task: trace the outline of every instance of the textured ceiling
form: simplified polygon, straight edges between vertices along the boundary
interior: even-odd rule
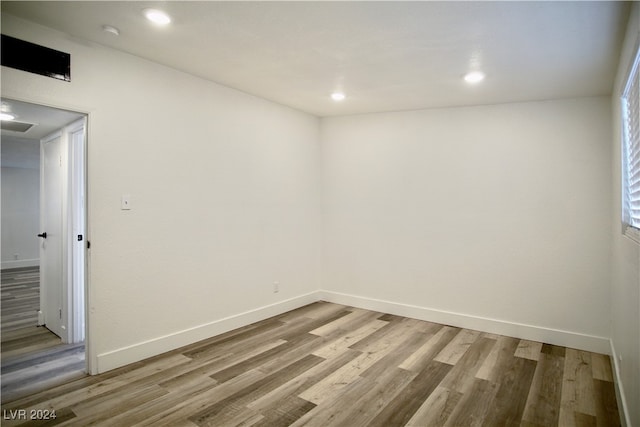
[[[625,2],[249,2],[30,2],[1,1],[2,14],[11,14],[89,40],[122,50],[303,111],[322,116],[523,101],[610,94],[629,8]],[[162,8],[172,16],[173,22],[168,27],[158,28],[145,20],[140,11],[151,6]],[[488,75],[481,84],[470,86],[461,77],[471,69],[481,69]],[[347,99],[336,104],[328,96],[335,90],[345,91]],[[120,37],[101,31],[104,24],[119,28]]]

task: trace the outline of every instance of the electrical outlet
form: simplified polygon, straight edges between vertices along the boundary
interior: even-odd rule
[[[278,281],[274,281],[273,284],[273,293],[278,293],[279,291],[279,283]]]
[[[132,209],[131,204],[131,196],[129,195],[122,195],[121,200],[121,210],[130,210]]]

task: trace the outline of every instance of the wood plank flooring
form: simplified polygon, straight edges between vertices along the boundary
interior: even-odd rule
[[[86,375],[85,369],[84,344],[62,344],[60,338],[44,327],[37,327],[37,313],[39,309],[39,267],[1,270],[2,319],[1,328],[1,380],[2,402],[9,401]]]
[[[26,327],[37,326],[38,312],[40,308],[39,279],[39,267],[26,267],[21,268],[2,270],[0,274],[1,292],[1,329],[3,333],[13,330],[20,329]]]
[[[48,421],[45,425],[84,426],[88,425],[121,426],[408,426],[620,426],[609,356],[453,327],[323,302],[319,302],[171,352],[100,375],[79,379],[2,405],[5,425],[41,425],[32,420],[6,419],[17,410],[55,411],[57,418]]]

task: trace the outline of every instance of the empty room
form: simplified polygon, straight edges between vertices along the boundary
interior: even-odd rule
[[[211,2],[113,2],[1,1],[2,44],[2,425],[359,426],[514,425],[533,426],[640,426],[640,9],[636,2]],[[73,354],[75,368],[41,386],[29,383],[45,370],[45,358],[17,356],[28,332],[64,345],[48,352],[46,364],[60,353]],[[33,193],[28,209],[14,201],[25,199],[26,175]],[[30,296],[24,313],[18,313],[20,295]],[[50,113],[63,119],[44,132]],[[11,331],[3,330],[7,316],[12,315]]]

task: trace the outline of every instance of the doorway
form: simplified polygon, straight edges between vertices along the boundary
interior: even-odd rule
[[[2,403],[64,381],[87,374],[85,350],[86,274],[86,170],[87,114],[2,98],[2,105],[2,281]]]

